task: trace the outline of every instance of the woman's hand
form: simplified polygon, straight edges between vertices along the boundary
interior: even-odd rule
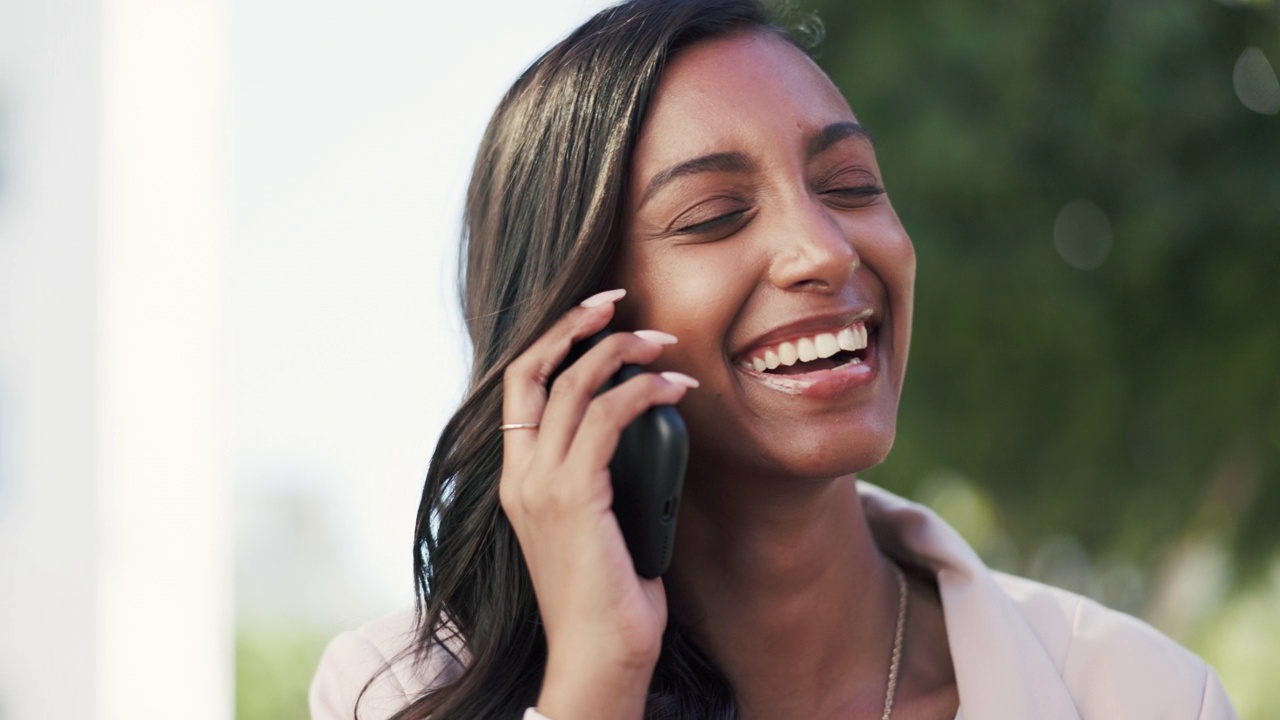
[[[645,580],[637,575],[613,512],[609,465],[623,429],[650,406],[676,403],[696,381],[678,373],[643,373],[596,397],[596,392],[624,364],[644,365],[656,360],[675,337],[652,331],[612,333],[559,375],[548,394],[547,383],[575,343],[602,330],[610,320],[623,291],[612,291],[591,297],[560,320],[507,368],[504,377],[504,423],[539,423],[538,427],[505,431],[500,500],[518,538],[532,578],[548,642],[548,665],[537,707],[552,719],[640,718],[667,619],[667,605],[661,579]]]

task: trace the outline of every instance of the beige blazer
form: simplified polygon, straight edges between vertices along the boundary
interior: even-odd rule
[[[929,509],[862,482],[859,488],[870,526],[882,550],[903,563],[931,570],[936,574],[956,676],[963,720],[1229,720],[1237,717],[1216,673],[1204,662],[1145,623],[1069,592],[989,570],[957,532]],[[395,657],[412,640],[412,613],[407,611],[372,622],[357,631],[340,634],[326,649],[311,686],[310,703],[313,720],[352,720],[357,697],[373,675],[391,659],[390,669],[376,678],[360,703],[360,720],[384,720],[425,690],[454,676],[460,668],[438,647],[421,665]]]

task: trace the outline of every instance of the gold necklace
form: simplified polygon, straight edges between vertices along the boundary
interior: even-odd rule
[[[908,596],[906,580],[902,571],[896,563],[890,560],[890,564],[896,576],[899,593],[898,610],[893,648],[883,711],[882,720],[890,720],[901,660]]]

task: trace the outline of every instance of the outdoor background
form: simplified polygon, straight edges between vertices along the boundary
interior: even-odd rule
[[[465,360],[451,278],[463,187],[485,121],[504,89],[537,54],[604,3],[597,0],[441,4],[404,0],[317,3],[300,0],[0,0],[0,638],[0,720],[106,717],[304,719],[306,686],[329,637],[412,602],[410,543],[419,486],[438,431],[461,394]],[[788,21],[826,29],[814,52],[872,132],[890,195],[920,257],[914,339],[896,446],[888,462],[864,477],[934,506],[996,567],[1066,587],[1146,619],[1214,664],[1245,720],[1265,720],[1280,700],[1280,242],[1280,4],[1273,0],[832,0],[795,3]],[[130,157],[171,139],[145,122],[198,128],[200,132],[131,167]],[[121,193],[134,180],[180,199]],[[204,9],[170,22],[173,7]]]
[[[827,34],[815,52],[874,135],[891,196],[918,249],[919,267],[915,339],[897,446],[888,463],[865,477],[928,502],[957,524],[994,566],[1066,587],[1146,618],[1217,665],[1245,718],[1259,718],[1280,704],[1280,555],[1280,279],[1280,17],[1275,3],[1228,4],[1198,0],[1039,0],[1033,3],[834,1],[798,4],[791,21],[801,24],[816,9]],[[242,659],[260,651],[253,636],[244,636]],[[312,656],[301,646],[296,657],[304,672]]]

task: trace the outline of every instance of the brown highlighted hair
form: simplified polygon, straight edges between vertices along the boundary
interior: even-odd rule
[[[546,642],[530,578],[515,536],[498,502],[498,479],[501,467],[502,374],[507,365],[579,300],[600,289],[608,275],[622,231],[624,197],[631,155],[667,58],[683,47],[703,40],[751,30],[785,34],[757,0],[633,0],[602,11],[537,60],[514,84],[497,108],[482,140],[468,192],[461,263],[462,305],[473,353],[468,393],[441,435],[427,474],[418,513],[413,557],[419,603],[415,651],[420,655],[463,644],[462,671],[400,712],[397,718],[443,720],[514,719],[537,699],[545,666]],[[733,692],[723,676],[673,622],[668,628],[647,703],[647,718],[735,718]]]

